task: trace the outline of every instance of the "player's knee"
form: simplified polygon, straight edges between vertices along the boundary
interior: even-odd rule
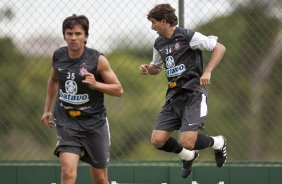
[[[98,175],[100,176],[96,176],[94,179],[94,183],[97,184],[108,184],[108,179],[102,175]]]
[[[64,167],[63,169],[62,167],[62,171],[61,174],[62,180],[66,182],[66,181],[75,183],[77,175],[77,173],[72,169]]]
[[[193,150],[195,146],[195,141],[192,139],[187,139],[185,140],[180,140],[179,142],[181,146],[189,150]]]
[[[165,140],[162,139],[157,137],[151,137],[151,143],[155,148],[159,148],[163,146],[165,144]]]

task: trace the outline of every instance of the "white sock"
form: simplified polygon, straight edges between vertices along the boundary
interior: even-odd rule
[[[223,147],[224,143],[224,140],[222,136],[215,136],[211,138],[215,139],[214,140],[214,145],[211,147],[215,150],[217,150]]]
[[[190,160],[194,159],[195,154],[195,150],[188,150],[184,148],[182,150],[178,155],[183,159],[187,161]]]

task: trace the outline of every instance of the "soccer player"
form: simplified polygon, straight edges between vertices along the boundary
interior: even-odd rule
[[[193,161],[199,156],[198,151],[210,147],[214,149],[216,163],[218,167],[222,167],[226,159],[226,140],[223,135],[215,136],[209,136],[202,134],[199,130],[203,128],[207,114],[207,91],[206,86],[210,85],[211,76],[212,72],[219,63],[223,57],[226,49],[223,45],[217,42],[217,36],[206,36],[198,32],[183,28],[177,27],[178,19],[175,13],[175,9],[169,4],[159,4],[150,10],[147,16],[148,20],[152,22],[152,29],[157,32],[159,36],[155,41],[153,51],[153,58],[151,64],[144,64],[140,65],[140,73],[144,75],[157,75],[164,68],[168,82],[168,86],[165,103],[159,115],[151,137],[151,142],[157,149],[178,154],[183,159],[182,173],[182,177],[185,178],[191,174]],[[203,69],[202,51],[211,51],[212,53],[207,66]],[[174,130],[179,130],[179,142],[171,136]]]
[[[115,96],[121,96],[123,93],[123,89],[116,75],[112,69],[106,57],[98,51],[87,47],[86,44],[88,38],[89,22],[88,18],[83,15],[74,15],[66,18],[63,22],[62,29],[64,39],[67,45],[56,50],[53,55],[52,71],[48,82],[46,99],[42,121],[47,127],[51,128],[55,125],[57,132],[57,143],[54,154],[59,157],[61,165],[61,184],[74,184],[77,177],[77,169],[79,160],[83,161],[89,164],[92,177],[93,183],[98,184],[108,184],[108,179],[107,166],[109,161],[110,149],[110,141],[109,126],[106,111],[104,104],[104,94]],[[51,112],[52,108],[54,112]]]

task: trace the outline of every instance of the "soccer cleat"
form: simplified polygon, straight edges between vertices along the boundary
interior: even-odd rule
[[[224,142],[223,146],[222,148],[218,150],[214,150],[216,163],[217,165],[217,167],[222,167],[224,164],[226,160],[227,156],[227,150],[226,148],[227,142],[224,136],[220,136],[223,138]]]
[[[195,152],[194,159],[186,161],[187,160],[182,160],[183,164],[182,169],[182,177],[185,178],[186,178],[191,174],[192,170],[192,164],[195,159],[199,156],[199,154],[197,150],[195,150]]]

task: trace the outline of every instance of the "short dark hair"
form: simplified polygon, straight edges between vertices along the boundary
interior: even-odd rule
[[[88,36],[89,32],[88,34],[89,28],[89,21],[87,17],[83,15],[79,15],[79,16],[75,14],[73,14],[73,15],[66,18],[63,22],[62,27],[63,35],[65,35],[65,30],[68,29],[73,29],[76,25],[80,25],[83,29],[85,33],[86,36]]]
[[[171,25],[174,26],[178,24],[178,19],[175,13],[176,10],[169,4],[157,4],[159,5],[154,5],[156,6],[152,9],[150,11],[147,16],[147,19],[150,20],[153,18],[157,20],[158,21],[160,21],[164,19]]]

